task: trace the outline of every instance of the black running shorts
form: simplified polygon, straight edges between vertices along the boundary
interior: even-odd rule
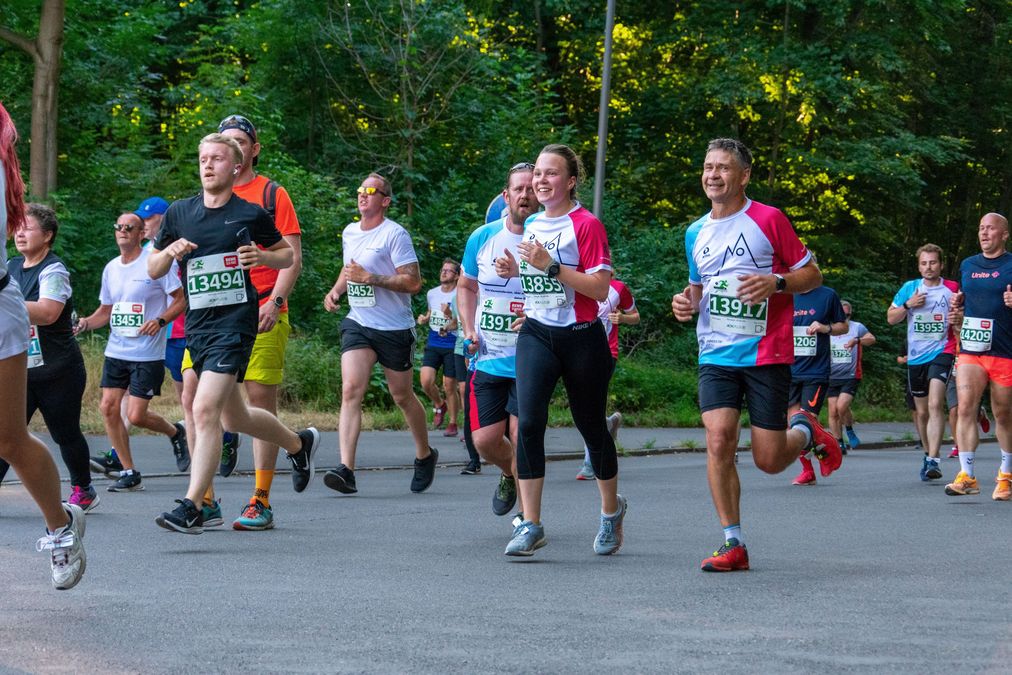
[[[164,360],[136,362],[106,357],[104,362],[101,383],[101,388],[126,389],[131,396],[149,400],[156,396],[160,395],[160,389],[164,380],[165,372]]]
[[[416,335],[414,328],[399,330],[377,330],[362,326],[350,318],[345,318],[341,323],[341,333],[342,353],[359,349],[370,349],[374,351],[381,366],[394,371],[402,372],[413,369],[413,354]]]
[[[200,333],[187,335],[187,347],[193,364],[193,368],[199,377],[205,371],[232,375],[236,376],[237,382],[243,382],[255,341],[255,336],[236,333]]]
[[[698,381],[699,400],[701,412],[722,408],[742,409],[743,400],[747,403],[751,426],[772,430],[785,430],[787,426],[788,394],[791,381],[791,367],[788,363],[762,366],[744,367],[731,367],[711,365],[700,365]]]

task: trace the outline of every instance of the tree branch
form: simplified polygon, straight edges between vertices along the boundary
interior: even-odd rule
[[[5,26],[0,26],[0,38],[21,49],[34,59],[37,59],[39,55],[35,41],[13,31]]]

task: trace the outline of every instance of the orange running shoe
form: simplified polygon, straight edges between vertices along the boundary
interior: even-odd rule
[[[960,496],[980,493],[978,482],[976,478],[970,476],[961,470],[952,483],[945,486],[945,494],[952,496]]]
[[[999,471],[996,481],[996,486],[991,498],[996,501],[1009,501],[1012,496],[1012,473],[1006,473]]]
[[[803,415],[808,422],[812,431],[812,443],[810,447],[820,464],[820,472],[823,477],[829,476],[842,465],[842,451],[836,438],[823,428],[814,414],[808,411],[802,410],[797,414]]]
[[[817,484],[816,478],[812,462],[806,457],[803,455],[798,458],[802,466],[802,470],[791,484],[804,486]]]
[[[701,570],[711,572],[723,572],[743,570],[749,570],[748,554],[746,547],[735,538],[728,540],[710,557],[703,560],[701,564]]]

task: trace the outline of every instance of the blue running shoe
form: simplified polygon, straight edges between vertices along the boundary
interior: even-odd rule
[[[850,447],[855,449],[859,446],[861,441],[853,429],[848,427],[846,429],[846,433],[847,437]]]
[[[258,531],[270,529],[274,528],[272,509],[262,503],[258,500],[255,500],[246,506],[241,514],[233,523],[233,529],[237,530]]]
[[[543,526],[534,523],[530,521],[524,521],[517,529],[513,537],[508,544],[505,551],[505,555],[510,556],[521,556],[528,557],[533,555],[536,550],[546,545],[547,541],[545,537]]]
[[[937,459],[928,458],[927,460],[928,464],[926,472],[926,478],[929,480],[933,480],[942,478],[942,472],[940,468],[939,460]]]
[[[929,479],[927,476],[927,472],[929,468],[929,459],[927,455],[924,455],[921,469],[920,470],[920,479],[926,483]]]
[[[212,527],[217,527],[223,525],[223,519],[220,504],[220,500],[216,500],[211,504],[203,503],[201,508],[203,523],[203,527],[207,528]]]
[[[616,515],[608,516],[601,514],[599,531],[594,541],[594,552],[599,555],[611,555],[619,550],[623,542],[623,523],[627,508],[627,499],[617,494],[618,506],[618,511]]]

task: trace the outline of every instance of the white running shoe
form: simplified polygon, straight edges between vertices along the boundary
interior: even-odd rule
[[[37,541],[37,551],[49,550],[51,554],[52,584],[58,590],[67,590],[74,587],[80,580],[86,570],[86,555],[83,543],[86,525],[84,511],[78,506],[71,504],[63,504],[71,520],[67,525],[52,533],[48,533]]]

